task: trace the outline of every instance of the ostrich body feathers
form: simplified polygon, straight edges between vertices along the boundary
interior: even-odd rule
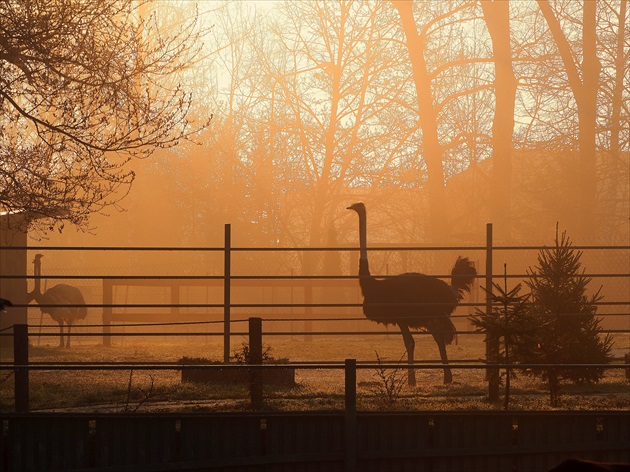
[[[87,315],[87,309],[84,298],[80,290],[76,287],[65,284],[59,284],[52,287],[42,294],[36,297],[42,312],[50,315],[52,319],[58,323],[72,324],[77,320],[85,319]],[[46,305],[82,305],[80,306],[44,306]]]
[[[29,301],[33,299],[40,305],[41,312],[49,315],[53,320],[59,324],[60,332],[60,347],[64,347],[64,341],[63,326],[67,324],[67,334],[65,347],[70,347],[70,335],[72,324],[78,320],[85,319],[87,315],[87,308],[85,305],[85,300],[80,290],[76,287],[66,284],[59,284],[54,286],[42,293],[41,288],[41,254],[36,254],[34,261],[34,286],[33,291],[29,293],[30,298]]]
[[[363,311],[366,317],[372,321],[386,325],[395,324],[403,324],[415,329],[424,328],[431,332],[440,332],[448,345],[454,339],[455,329],[449,317],[456,307],[457,299],[455,295],[448,284],[439,279],[419,273],[405,273],[397,276],[381,279],[369,276],[360,278],[360,285],[364,298]]]

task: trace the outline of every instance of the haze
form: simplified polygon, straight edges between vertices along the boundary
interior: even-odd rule
[[[597,11],[583,11],[582,2],[566,2],[558,20],[573,62],[561,55],[565,43],[553,34],[541,1],[510,2],[509,21],[499,7],[452,1],[415,2],[412,18],[405,2],[262,1],[225,3],[155,2],[147,7],[146,16],[154,14],[164,29],[200,11],[199,29],[211,28],[195,66],[180,79],[195,97],[193,115],[200,120],[213,115],[212,124],[193,140],[128,164],[137,176],[126,198],[90,220],[90,227],[49,235],[39,244],[55,246],[139,246],[222,247],[225,223],[231,223],[233,247],[358,247],[357,221],[345,207],[359,200],[369,208],[368,245],[485,245],[486,223],[493,223],[495,245],[552,244],[556,229],[565,230],[576,244],[628,244],[629,74],[625,2],[600,2]],[[55,252],[46,258],[48,273],[183,274],[220,275],[222,254],[91,253],[70,260]],[[233,263],[236,274],[356,274],[356,251],[333,253],[240,253]],[[446,274],[453,257],[394,251],[373,254],[373,272],[381,274],[413,270]],[[499,272],[505,263],[517,274],[536,262],[533,252],[512,259],[504,252],[496,261]],[[595,257],[585,262],[589,270],[602,261]],[[477,262],[484,257],[480,251],[468,251]],[[624,260],[605,261],[610,270]],[[613,290],[621,296],[627,288],[622,284]],[[586,14],[595,21],[581,26]]]

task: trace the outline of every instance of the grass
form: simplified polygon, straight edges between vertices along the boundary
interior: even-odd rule
[[[33,411],[101,411],[110,412],[133,411],[240,411],[249,409],[249,393],[246,387],[181,383],[180,371],[134,371],[131,377],[128,371],[32,371],[30,377],[30,403]],[[503,405],[488,402],[484,370],[454,370],[454,383],[448,386],[442,385],[442,370],[418,370],[416,388],[405,385],[394,399],[384,397],[378,383],[383,381],[375,369],[360,369],[357,373],[358,409],[363,410],[500,410]],[[203,357],[220,360],[224,356],[221,338],[215,337],[202,340],[197,336],[177,343],[156,342],[156,338],[142,339],[125,338],[110,348],[88,343],[95,338],[78,338],[70,351],[42,345],[30,347],[30,360],[34,362],[175,362],[183,357]],[[301,337],[268,337],[263,340],[275,358],[289,358],[291,362],[341,361],[348,358],[376,363],[376,351],[383,362],[397,362],[405,352],[400,335],[345,337],[314,337],[312,341],[306,341]],[[306,369],[296,371],[297,388],[265,388],[265,408],[271,410],[295,411],[308,410],[341,410],[344,403],[344,381],[342,369]],[[610,369],[598,385],[564,385],[558,410],[630,410],[630,385],[622,369]],[[550,410],[546,386],[530,377],[520,375],[513,381],[510,410]],[[479,336],[460,336],[459,342],[448,347],[449,358],[453,361],[484,358],[485,345]],[[4,370],[0,380],[0,412],[13,411],[13,375]],[[437,361],[437,348],[429,336],[416,335],[416,359]],[[624,350],[630,348],[628,335],[617,335],[614,348]],[[234,350],[241,348],[243,339],[232,338]],[[402,366],[400,371],[403,376],[407,369]]]

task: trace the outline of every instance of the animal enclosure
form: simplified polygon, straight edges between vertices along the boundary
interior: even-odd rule
[[[168,345],[176,345],[179,357],[199,352],[205,357],[227,362],[247,334],[246,320],[255,315],[264,321],[264,341],[293,362],[341,362],[345,357],[374,363],[376,353],[393,363],[402,360],[405,350],[399,330],[376,325],[361,314],[362,299],[358,285],[358,250],[353,247],[323,248],[233,248],[228,238],[223,248],[28,248],[29,260],[35,253],[44,252],[47,258],[82,263],[83,270],[50,263],[41,276],[43,289],[60,281],[79,287],[85,296],[88,315],[84,322],[74,325],[72,349],[63,352],[53,349],[59,331],[36,307],[29,308],[28,323],[31,349],[42,354],[36,362],[109,363],[119,360],[131,365],[135,362],[177,362],[178,356],[166,355]],[[490,280],[501,281],[505,277],[510,286],[522,281],[540,247],[494,247],[490,239],[485,247],[429,247],[391,246],[371,248],[373,273],[383,277],[405,270],[420,271],[439,278],[447,278],[450,266],[457,255],[464,254],[477,262],[478,275],[470,295],[466,297],[451,317],[458,335],[448,349],[450,362],[466,363],[485,362],[483,336],[473,332],[467,318],[473,311],[487,309],[482,289]],[[624,247],[583,247],[585,266],[596,290],[601,285],[605,297],[598,305],[598,316],[602,318],[604,330],[615,335],[614,356],[620,360],[630,349],[628,327],[630,298],[626,263],[630,248]],[[438,351],[424,333],[416,333],[418,372],[426,363],[439,363]],[[478,371],[472,377],[464,367],[456,371],[455,382],[474,385],[473,390],[483,397],[483,373]],[[85,263],[93,253],[106,254],[110,261],[130,264],[124,268],[90,267]],[[304,274],[294,268],[299,261],[298,256],[316,258],[314,273]],[[421,375],[422,388],[440,383],[433,366]],[[140,355],[144,345],[159,346],[158,353],[146,359]],[[339,255],[335,272],[323,262],[329,254]],[[318,375],[343,386],[343,376],[331,377],[322,371]],[[32,382],[41,378],[45,385],[45,373],[33,369]],[[117,358],[119,351],[139,350],[138,354]],[[298,379],[308,379],[307,371],[297,372]],[[358,379],[369,386],[373,379]],[[4,359],[11,360],[11,353],[3,352]],[[11,332],[0,333],[5,340]],[[328,339],[324,349],[319,342]]]

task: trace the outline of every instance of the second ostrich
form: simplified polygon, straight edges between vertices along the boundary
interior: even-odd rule
[[[35,300],[40,306],[41,311],[50,315],[52,319],[59,324],[60,332],[60,342],[59,347],[70,348],[70,337],[71,327],[74,322],[85,318],[87,314],[87,309],[84,298],[80,290],[76,287],[65,284],[59,284],[54,286],[42,293],[41,290],[41,262],[42,254],[36,254],[34,261],[34,290],[29,294],[30,298]],[[67,333],[65,345],[64,344],[64,324],[67,324]]]
[[[386,325],[394,324],[399,326],[404,340],[409,364],[414,364],[415,341],[410,329],[424,329],[432,335],[438,347],[442,363],[448,364],[446,345],[451,343],[454,338],[456,331],[450,317],[458,303],[471,288],[477,273],[474,263],[467,258],[458,257],[452,270],[450,285],[438,278],[418,273],[406,273],[393,277],[379,279],[370,274],[367,250],[367,226],[366,209],[364,203],[356,203],[347,208],[358,213],[359,219],[360,253],[359,270],[359,282],[364,299],[363,312],[368,319]],[[408,382],[411,387],[416,384],[415,370],[411,367],[408,374]],[[452,383],[452,374],[449,368],[444,367],[444,384]]]

